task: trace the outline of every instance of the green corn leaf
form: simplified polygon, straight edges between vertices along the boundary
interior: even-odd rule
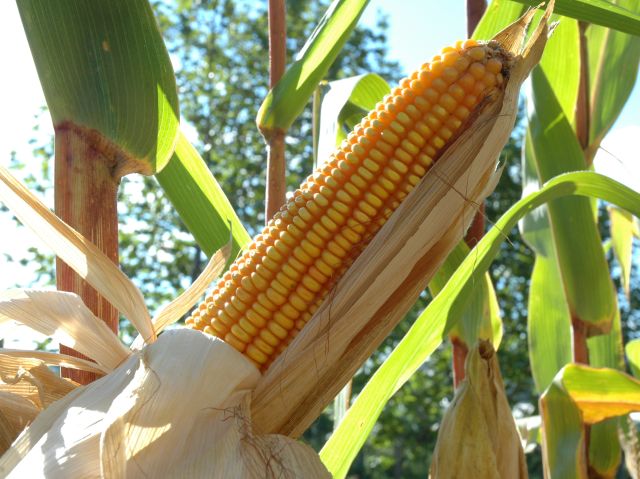
[[[557,258],[545,204],[525,216],[519,223],[520,230],[524,239],[537,253],[530,281],[527,324],[530,365],[537,393],[542,393],[549,385],[559,370],[571,360],[571,322],[557,262]],[[523,197],[540,189],[537,175],[530,133],[528,130],[523,147],[522,168]]]
[[[541,254],[548,257],[555,257],[555,249],[552,244],[551,232],[546,205],[543,205],[525,216],[518,224],[520,232],[524,240],[537,254]],[[532,145],[531,132],[527,129],[523,143],[522,152],[522,197],[525,197],[534,192],[540,190],[540,182],[537,174],[533,148]]]
[[[627,34],[595,25],[591,25],[586,30],[588,61],[588,73],[590,89],[589,106],[590,113],[589,120],[589,147],[586,151],[590,162],[596,153],[602,140],[618,117],[634,86],[638,72],[640,60],[640,37]],[[640,0],[618,0],[611,2],[630,12],[640,12]]]
[[[371,431],[384,406],[395,392],[404,384],[441,343],[443,337],[453,326],[465,306],[472,287],[480,281],[495,256],[499,253],[501,243],[505,240],[503,231],[510,231],[523,216],[540,205],[563,196],[571,195],[594,196],[624,208],[636,215],[640,215],[640,194],[606,177],[590,172],[574,172],[557,177],[548,182],[539,192],[535,192],[517,202],[497,221],[495,225],[481,240],[452,276],[438,296],[429,304],[385,362],[376,372],[362,391],[339,426],[324,446],[320,454],[322,460],[334,477],[345,477],[353,460]]]
[[[628,342],[625,346],[625,354],[629,363],[630,368],[633,376],[640,379],[640,339],[635,339]]]
[[[542,396],[540,401],[546,457],[545,476],[551,479],[585,479],[589,477],[584,454],[584,431],[583,424],[593,424],[640,410],[640,382],[617,370],[603,368],[598,370],[584,365],[569,364],[557,375],[552,384]],[[606,473],[615,473],[616,466],[612,466]],[[614,477],[610,475],[601,477]],[[590,452],[590,458],[594,457]]]
[[[634,228],[634,221],[632,215],[625,211],[617,208],[609,208],[610,230],[614,254],[619,264],[622,271],[621,278],[624,291],[628,298],[630,291],[630,281]]]
[[[577,52],[579,48],[578,27],[574,20],[564,18],[558,25],[546,46],[540,64],[564,114],[567,119],[572,119],[578,93],[580,68]],[[549,255],[550,227],[545,206],[524,218],[519,224],[522,236],[531,248],[540,253]],[[538,177],[533,140],[530,129],[528,129],[523,147],[523,174],[522,178],[523,196],[539,189],[540,181]]]
[[[323,17],[318,24],[294,62],[289,66],[280,80],[268,94],[261,106],[257,116],[257,124],[262,133],[267,137],[275,131],[286,131],[303,110],[314,90],[325,75],[339,53],[368,3],[368,0],[334,0]]]
[[[629,10],[610,1],[602,0],[556,0],[554,9],[555,13],[590,23],[599,25],[635,35],[640,35],[640,15],[631,10]],[[539,0],[514,0],[520,3],[533,7],[540,5]]]
[[[586,470],[586,457],[576,451],[583,451],[585,439],[582,421],[579,410],[561,387],[554,382],[549,387],[544,394],[544,402],[540,401],[541,415],[543,419],[543,428],[544,443],[543,456],[546,460],[545,466],[545,477],[562,479],[587,479]]]
[[[621,329],[620,314],[618,308],[616,308],[616,314],[613,321],[611,330],[608,334],[596,336],[588,339],[587,342],[589,353],[589,364],[594,367],[606,367],[624,370],[623,341]]]
[[[549,203],[548,208],[559,267],[571,316],[584,322],[590,335],[608,331],[616,309],[614,291],[590,201],[584,198],[568,197]],[[532,73],[532,93],[530,101],[529,136],[540,181],[547,181],[555,176],[566,172],[586,169],[583,154],[572,128],[555,96],[544,71],[537,67]]]
[[[160,172],[156,176],[165,193],[176,209],[185,224],[207,256],[211,255],[229,241],[230,231],[233,236],[233,245],[230,258],[234,260],[239,251],[250,241],[250,237],[237,216],[223,191],[204,161],[182,133],[180,133],[175,152],[168,165]]]
[[[170,159],[177,137],[179,122],[178,103],[175,79],[169,56],[159,32],[148,1],[113,0],[106,2],[89,2],[82,0],[68,0],[57,2],[46,0],[20,0],[18,6],[50,112],[56,129],[75,128],[87,135],[96,130],[100,136],[99,142],[109,143],[117,152],[118,167],[122,173],[140,171],[149,174],[162,169]]]
[[[529,313],[527,326],[528,330],[529,352],[532,374],[538,392],[542,393],[552,381],[558,371],[571,360],[571,339],[570,316],[557,263],[557,258],[546,206],[542,206],[523,218],[519,225],[523,238],[536,253],[536,257],[530,283],[528,309]],[[564,17],[547,43],[541,62],[541,67],[551,83],[563,113],[568,118],[572,118],[578,91],[579,77],[578,56],[571,53],[578,50],[578,31],[577,22]],[[531,131],[527,130],[523,150],[523,166],[522,171],[523,197],[539,189],[540,183],[537,172],[535,153]]]
[[[564,18],[554,15],[551,20],[559,22],[548,42],[540,62],[540,66],[544,72],[558,103],[569,122],[573,122],[575,109],[579,86],[580,78],[579,33],[578,22],[569,18]]]
[[[549,385],[559,370],[571,361],[571,326],[569,313],[558,270],[552,242],[550,241],[551,254],[547,256],[542,254],[537,254],[531,278],[528,307],[529,314],[527,327],[528,333],[529,355],[532,375],[535,383],[537,392],[542,393]]]
[[[450,338],[462,341],[469,349],[473,347],[479,339],[487,339],[492,341],[493,346],[497,350],[501,341],[503,331],[498,302],[490,275],[486,273],[472,291],[472,295],[458,320],[449,333]],[[470,249],[462,240],[449,255],[429,284],[429,289],[434,297],[442,290],[451,276],[469,253]]]
[[[384,96],[390,92],[390,88],[387,82],[378,75],[370,73],[327,83],[329,88],[322,101],[320,116],[320,129],[318,151],[318,163],[324,162],[340,143],[355,126]]]
[[[618,434],[618,418],[612,418],[593,425],[591,429],[589,445],[589,464],[591,468],[599,473],[601,477],[614,477],[621,460],[621,449]],[[605,367],[624,370],[624,365],[622,345],[623,343],[619,311],[616,307],[616,314],[613,321],[611,330],[608,334],[596,336],[588,339],[589,362],[592,367]]]
[[[527,7],[510,0],[493,0],[488,6],[480,21],[476,27],[472,36],[475,39],[486,40],[494,37],[499,32],[518,19],[523,15]]]

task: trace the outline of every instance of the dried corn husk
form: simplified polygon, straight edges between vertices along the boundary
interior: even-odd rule
[[[89,385],[78,388],[42,412],[0,459],[0,476],[20,478],[31,477],[65,478],[72,477],[218,477],[267,478],[272,477],[311,478],[330,477],[313,449],[283,436],[254,434],[249,415],[250,393],[261,374],[246,358],[222,341],[196,331],[179,330],[165,332],[156,342],[133,354],[110,374]]]
[[[322,411],[409,310],[449,253],[462,238],[479,205],[493,191],[501,172],[496,170],[496,161],[512,130],[516,117],[520,86],[541,57],[548,33],[547,21],[553,7],[551,1],[548,10],[528,42],[524,44],[527,27],[533,16],[533,10],[492,39],[514,57],[504,93],[488,100],[470,126],[447,150],[395,212],[329,295],[311,320],[260,380],[254,393],[253,416],[256,426],[266,432],[285,434],[294,437],[299,436]]]
[[[250,415],[250,394],[260,374],[248,360],[222,341],[192,330],[170,331],[140,351],[131,352],[92,314],[76,294],[46,291],[13,290],[0,296],[0,328],[20,324],[71,344],[97,361],[93,363],[54,353],[3,350],[0,354],[0,446],[6,448],[25,425],[32,421],[0,459],[0,477],[20,477],[329,477],[314,450],[283,436],[253,434]],[[112,296],[122,299],[141,297],[138,290],[118,272],[107,269],[96,274],[95,267],[104,261],[102,253],[86,246],[83,238],[62,222],[51,219],[51,213],[4,169],[0,168],[0,199],[14,207],[20,219],[39,234],[56,252],[64,250],[84,279],[97,278],[96,284],[113,278]],[[141,302],[129,309],[130,314],[140,314],[133,322],[146,332],[153,325],[152,337],[188,309],[225,262],[229,252],[224,249],[209,262],[203,277],[159,314],[153,322],[148,321],[148,313]],[[107,374],[92,384],[82,387],[54,375],[46,365],[68,366]]]
[[[481,341],[468,356],[465,365],[465,379],[460,385],[451,404],[444,415],[440,428],[431,466],[430,475],[433,479],[476,478],[497,479],[524,479],[528,477],[525,459],[520,437],[507,400],[496,354],[489,341]]]
[[[61,378],[47,367],[47,364],[77,368],[84,368],[86,362],[87,369],[102,375],[103,371],[94,364],[83,360],[53,353],[39,352],[30,352],[0,349],[0,454],[4,453],[18,436],[35,418],[41,411],[56,401],[64,397],[75,389],[79,385],[69,380]]]

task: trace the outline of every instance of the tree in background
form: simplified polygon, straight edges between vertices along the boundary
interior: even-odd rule
[[[196,130],[200,151],[219,181],[245,225],[253,234],[264,222],[264,143],[252,120],[267,91],[267,19],[264,5],[230,1],[187,2],[156,2],[155,7],[165,39],[174,59],[184,119]],[[132,180],[127,178],[121,193],[121,258],[123,269],[143,291],[152,308],[159,306],[171,298],[197,275],[203,265],[204,257],[157,186],[154,179],[138,177]],[[351,472],[359,477],[425,477],[435,441],[437,425],[428,419],[438,417],[452,396],[452,387],[443,377],[450,377],[450,351],[442,347],[397,394],[383,414]],[[516,232],[505,232],[511,240],[503,245],[502,262],[492,270],[505,322],[505,335],[500,356],[508,394],[518,410],[525,414],[532,414],[536,409],[526,351],[526,292],[533,259]],[[392,82],[400,77],[399,65],[386,59],[386,23],[382,18],[374,31],[363,27],[356,29],[327,77],[333,79],[373,71]],[[311,130],[309,108],[289,131],[287,142],[288,183],[291,189],[311,170]],[[516,134],[504,153],[509,165],[498,188],[487,204],[488,223],[497,217],[520,197],[519,163],[520,135]],[[288,2],[288,52],[298,51],[329,3],[296,1]],[[427,300],[426,295],[355,378],[353,390],[356,394],[408,328]],[[304,437],[317,448],[323,444],[332,427],[330,416],[322,416]],[[50,147],[44,144],[36,154],[50,157]],[[51,271],[50,262],[45,269]]]
[[[264,222],[265,144],[253,121],[268,86],[268,46],[266,5],[228,0],[208,1],[154,2],[154,9],[175,66],[183,118],[193,128],[201,154],[222,186],[244,224],[254,235]],[[143,292],[151,309],[157,308],[171,299],[197,276],[204,265],[205,257],[152,177],[137,176],[124,177],[119,197],[121,267]],[[437,435],[437,422],[426,428],[430,418],[439,417],[453,394],[452,384],[440,379],[450,375],[450,349],[443,346],[392,400],[352,468],[352,473],[359,477],[425,477]],[[517,379],[507,384],[514,399],[529,414],[534,407],[524,338],[526,322],[522,319],[526,295],[522,292],[530,272],[530,263],[522,242],[513,235],[504,256],[518,258],[501,264],[500,269],[503,308],[507,313],[505,344],[501,357],[506,377]],[[378,73],[392,84],[403,75],[398,63],[387,58],[387,20],[381,16],[374,30],[361,26],[356,28],[328,74],[328,79],[337,79],[369,72]],[[312,169],[311,109],[311,104],[287,133],[288,188],[294,189]],[[294,0],[287,3],[288,53],[299,51],[329,3]],[[488,221],[498,216],[520,197],[518,153],[521,139],[516,135],[505,151],[511,166],[486,208]],[[426,293],[354,379],[354,395],[359,391],[408,329],[430,298]],[[304,439],[318,449],[324,444],[334,425],[329,410],[306,432]],[[33,250],[25,260],[39,265],[39,281],[52,281],[53,258]],[[42,172],[30,176],[29,186],[42,192],[51,187],[48,162],[44,160]],[[45,160],[53,155],[52,143],[36,144],[33,155]],[[122,335],[130,334],[128,323],[122,322]]]

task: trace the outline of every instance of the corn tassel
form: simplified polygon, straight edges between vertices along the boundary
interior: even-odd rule
[[[219,282],[214,290],[186,321],[188,326],[219,337],[245,355],[264,371],[310,319],[332,288],[394,211],[471,120],[477,107],[502,87],[509,68],[509,56],[494,42],[480,44],[472,39],[441,50],[441,54],[406,78],[367,115],[330,158],[307,179],[273,218]]]

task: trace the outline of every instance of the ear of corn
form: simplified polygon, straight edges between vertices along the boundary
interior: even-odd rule
[[[394,211],[464,128],[482,102],[503,86],[508,69],[508,57],[494,41],[484,44],[468,40],[443,49],[441,54],[406,78],[367,115],[323,166],[310,175],[218,283],[215,289],[187,320],[187,326],[218,336],[265,370],[309,320],[335,284]]]

